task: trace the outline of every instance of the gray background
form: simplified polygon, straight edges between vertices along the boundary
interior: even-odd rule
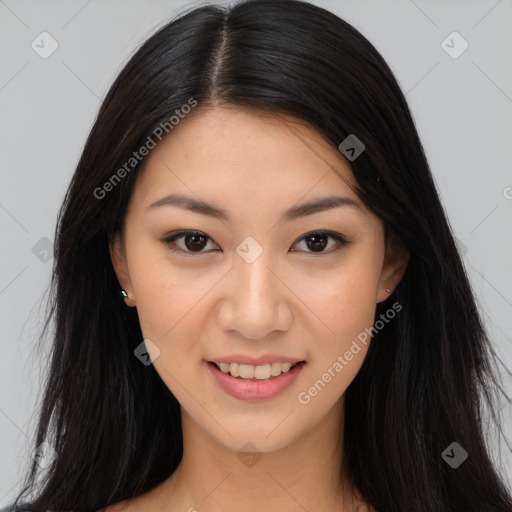
[[[0,136],[1,152],[0,223],[0,307],[3,337],[0,367],[0,507],[8,503],[16,492],[22,469],[31,456],[29,442],[33,437],[36,403],[40,396],[46,361],[33,358],[32,350],[41,330],[44,307],[41,302],[49,283],[51,268],[51,248],[58,209],[103,96],[135,47],[173,16],[194,3],[174,1],[46,1],[0,0]],[[512,367],[512,235],[512,67],[512,0],[448,1],[405,0],[387,1],[314,1],[342,17],[357,28],[374,44],[390,65],[408,99],[450,222],[459,242],[465,265],[498,353],[508,367]],[[455,30],[470,44],[458,58],[452,58],[441,44]],[[45,30],[58,42],[58,49],[45,60],[31,48],[31,43],[50,49],[50,40],[38,36]],[[508,438],[512,441],[512,404],[502,403]],[[512,458],[509,448],[502,443],[506,466],[502,469],[512,486]],[[452,52],[461,48],[461,41],[448,39]],[[510,378],[506,382],[508,393],[512,393]]]

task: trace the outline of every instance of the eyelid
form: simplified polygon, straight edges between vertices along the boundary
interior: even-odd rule
[[[339,233],[332,231],[319,229],[308,232],[301,236],[293,243],[292,247],[304,239],[308,237],[316,234],[320,235],[324,235],[335,240],[338,244],[337,247],[332,248],[328,251],[315,253],[314,251],[303,251],[307,254],[318,256],[330,254],[336,252],[343,247],[348,245],[352,243],[352,241],[348,240],[345,236]],[[300,252],[298,251],[292,251],[295,252]]]
[[[306,238],[316,234],[326,236],[333,239],[338,243],[337,247],[332,248],[328,251],[315,253],[314,251],[297,251],[293,250],[290,252],[304,252],[307,254],[315,256],[319,256],[331,254],[352,243],[352,241],[347,239],[345,236],[340,233],[328,230],[317,229],[317,230],[309,231],[296,240],[292,245],[292,247]],[[173,242],[178,239],[183,238],[188,235],[198,235],[203,236],[218,246],[218,244],[209,236],[205,233],[197,230],[179,230],[165,237],[162,241],[165,245],[169,246]],[[193,256],[203,254],[212,254],[207,251],[192,251],[180,249],[170,249],[171,251]]]
[[[194,230],[181,230],[171,234],[167,236],[162,240],[164,244],[168,245],[178,239],[183,238],[188,235],[199,235],[203,236],[213,243],[218,246],[211,237],[204,233],[200,231]],[[173,252],[177,252],[188,255],[194,255],[207,254],[207,251],[192,251],[180,249],[169,249]]]

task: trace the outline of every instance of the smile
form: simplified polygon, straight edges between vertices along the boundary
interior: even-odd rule
[[[236,399],[253,402],[271,399],[279,395],[292,386],[293,383],[306,364],[305,360],[294,363],[283,363],[277,362],[256,366],[243,364],[222,362],[216,363],[208,361],[206,366],[221,389]]]
[[[287,372],[298,363],[287,363],[275,362],[271,364],[267,364],[258,366],[244,364],[220,362],[221,363],[215,363],[220,370],[224,373],[228,373],[233,377],[245,379],[268,380]]]

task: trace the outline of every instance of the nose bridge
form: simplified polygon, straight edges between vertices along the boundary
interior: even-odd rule
[[[276,278],[271,269],[271,255],[269,250],[263,250],[257,256],[252,259],[245,259],[244,256],[237,256],[234,270],[237,277],[237,285],[236,295],[238,304],[243,305],[244,309],[249,310],[266,308],[270,310],[275,307],[274,301],[275,301],[277,290]]]
[[[248,338],[262,338],[272,330],[282,330],[286,328],[285,321],[291,315],[286,315],[282,294],[283,290],[273,268],[273,259],[270,250],[265,250],[260,244],[256,245],[253,240],[249,240],[237,247],[233,271],[234,284],[230,300],[228,323],[225,327],[238,330],[244,336]]]

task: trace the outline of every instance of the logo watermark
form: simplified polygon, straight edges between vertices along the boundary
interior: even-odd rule
[[[185,116],[191,112],[192,108],[196,106],[198,102],[192,96],[181,108],[174,111],[176,115],[172,115],[168,120],[161,123],[153,130],[152,134],[147,137],[146,141],[138,150],[133,152],[131,157],[111,176],[111,178],[100,187],[95,188],[93,194],[97,200],[101,200],[106,197],[107,193],[111,191],[142,161],[144,157],[148,155],[151,150],[156,147],[157,143],[154,139],[162,140],[164,136],[168,134]]]
[[[338,146],[339,151],[350,161],[354,161],[360,154],[364,152],[365,148],[364,144],[355,134],[351,134],[343,140]]]
[[[452,442],[442,453],[441,456],[445,462],[451,466],[454,469],[458,468],[468,457],[468,453],[461,445],[456,442]]]
[[[381,314],[379,318],[371,329],[366,328],[353,340],[349,350],[342,355],[338,355],[337,359],[322,375],[314,384],[305,391],[300,392],[297,397],[299,402],[304,405],[309,404],[312,398],[318,395],[334,377],[344,369],[349,363],[362,349],[357,340],[365,346],[368,344],[368,338],[373,336],[378,332],[383,329],[385,325],[392,319],[402,310],[402,305],[396,302],[385,313]]]

